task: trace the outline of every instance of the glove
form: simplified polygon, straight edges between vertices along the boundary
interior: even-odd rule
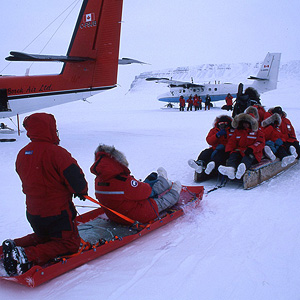
[[[86,200],[85,196],[87,195],[79,194],[74,194],[75,199],[77,196],[80,200],[85,201]]]
[[[275,145],[279,147],[283,145],[283,141],[279,138],[275,141]]]
[[[216,137],[218,138],[222,136],[227,134],[227,133],[225,129],[223,129],[221,130],[216,133]]]
[[[244,154],[248,156],[253,155],[253,149],[248,147],[245,151]]]

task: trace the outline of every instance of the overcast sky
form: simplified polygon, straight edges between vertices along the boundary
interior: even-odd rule
[[[282,62],[300,59],[300,20],[299,16],[300,6],[300,0],[290,0],[286,2],[279,0],[184,0],[124,0],[123,9],[123,18],[121,40],[120,57],[132,57],[150,63],[147,69],[157,70],[162,68],[195,65],[199,65],[203,63],[225,63],[254,62],[263,60],[267,52],[282,52]],[[0,34],[1,38],[0,55],[0,70],[2,74],[11,74],[24,73],[28,63],[13,63],[2,72],[7,63],[4,59],[11,50],[21,51],[74,0],[13,0],[7,1],[1,0],[1,7]],[[68,45],[81,3],[80,0],[63,25],[42,53],[62,55],[66,53]],[[46,31],[44,39],[39,38],[24,51],[39,54],[63,18],[60,19]],[[51,69],[47,63],[47,69]]]

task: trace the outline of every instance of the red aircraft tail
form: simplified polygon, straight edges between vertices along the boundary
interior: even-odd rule
[[[67,57],[80,57],[88,59],[83,61],[66,61],[62,73],[63,77],[68,78],[74,83],[79,83],[80,86],[90,87],[93,89],[99,87],[110,87],[115,86],[117,82],[118,60],[121,23],[122,7],[123,0],[84,0],[67,54]]]
[[[10,61],[59,61],[64,63],[62,71],[59,75],[15,76],[10,76],[0,77],[0,91],[3,90],[0,96],[0,117],[9,117],[13,115],[40,109],[68,102],[87,98],[98,92],[115,87],[117,82],[118,60],[120,37],[122,8],[123,0],[84,0],[81,9],[74,31],[68,51],[66,56],[31,54],[21,52],[11,51],[9,57],[5,58]],[[135,60],[123,59],[122,63],[130,63]]]

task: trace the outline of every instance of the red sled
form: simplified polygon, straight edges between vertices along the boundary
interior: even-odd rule
[[[69,256],[59,257],[54,261],[46,265],[42,266],[36,265],[22,275],[10,277],[6,276],[0,276],[0,279],[15,282],[25,286],[34,287],[38,286],[42,284],[90,261],[125,245],[133,241],[174,220],[183,215],[188,211],[198,207],[203,196],[204,190],[203,186],[183,186],[178,203],[170,209],[163,212],[158,218],[147,224],[135,224],[128,226],[115,223],[107,219],[101,208],[96,209],[79,216],[76,219],[80,235],[84,242],[79,252]],[[0,247],[0,253],[2,256],[2,247]]]

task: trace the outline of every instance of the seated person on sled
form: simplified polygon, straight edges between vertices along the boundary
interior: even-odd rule
[[[271,114],[278,113],[281,117],[281,119],[280,130],[283,136],[282,135],[282,140],[286,149],[287,149],[289,153],[290,153],[296,157],[296,159],[299,159],[300,151],[299,141],[297,140],[296,135],[294,128],[291,123],[291,122],[287,117],[286,111],[285,113],[280,106],[276,106],[278,107],[270,108],[268,111],[265,116],[265,118],[271,115]]]
[[[266,116],[266,112],[263,106],[256,104],[253,105],[248,107],[244,112],[248,114],[253,114],[253,115],[258,122],[258,125],[260,129],[261,127],[261,123],[264,119]]]
[[[226,163],[226,166],[224,165],[219,166],[218,171],[222,174],[233,180],[234,178],[241,179],[247,169],[254,163],[260,162],[263,154],[263,150],[265,145],[265,138],[263,133],[258,127],[258,122],[252,114],[242,113],[235,116],[233,120],[232,125],[235,130],[233,134],[229,139],[227,144],[225,148],[225,151],[230,153],[229,157]]]
[[[287,150],[283,142],[284,136],[280,129],[281,122],[281,118],[278,113],[274,113],[264,120],[262,122],[262,129],[265,135],[266,145],[264,148],[265,155],[273,161],[278,157],[281,161],[281,166],[284,167],[294,162],[297,156],[296,150],[293,146],[289,146],[294,148],[294,155],[290,154],[288,148]]]
[[[200,153],[196,161],[189,159],[188,163],[190,167],[194,168],[197,173],[202,173],[204,169],[205,174],[210,175],[212,171],[217,169],[219,165],[224,164],[230,153],[225,153],[225,147],[228,141],[229,137],[233,134],[233,130],[231,126],[232,118],[226,115],[221,115],[215,119],[214,123],[214,127],[210,130],[206,138],[207,143],[211,146]]]
[[[53,115],[44,113],[35,113],[24,119],[23,125],[27,131],[27,136],[32,140],[29,144],[19,151],[16,162],[16,170],[22,182],[23,191],[26,196],[26,212],[27,218],[34,232],[24,237],[13,240],[5,240],[2,245],[3,249],[4,266],[7,273],[11,276],[20,275],[28,270],[33,264],[42,265],[58,256],[77,252],[80,246],[81,240],[74,219],[76,216],[76,210],[72,201],[73,193],[81,197],[87,193],[87,184],[82,171],[75,160],[68,151],[58,145],[59,141],[56,128],[56,122]]]
[[[135,221],[142,223],[146,223],[157,218],[160,212],[175,205],[178,201],[181,190],[181,184],[177,181],[173,183],[168,180],[166,171],[162,168],[158,168],[157,173],[151,173],[144,182],[139,181],[132,176],[128,166],[129,165],[124,154],[116,149],[112,146],[104,145],[99,145],[95,152],[95,161],[90,169],[92,173],[96,175],[95,182],[95,189],[96,197],[102,205],[108,208],[103,207],[105,212],[109,219],[116,222],[128,225],[128,222],[108,209],[111,209]]]

